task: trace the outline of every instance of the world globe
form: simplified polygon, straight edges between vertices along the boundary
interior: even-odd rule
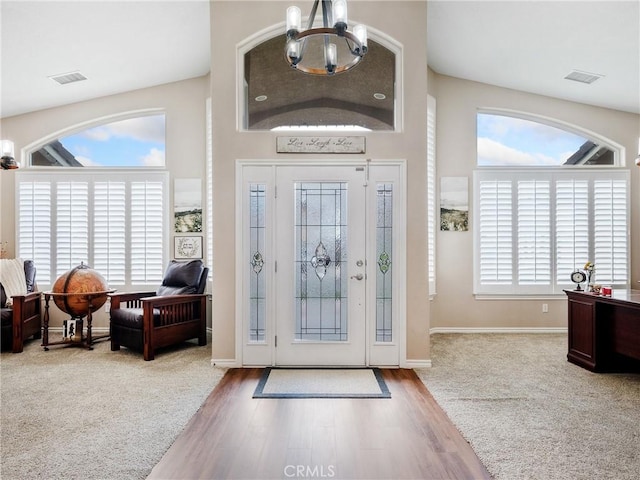
[[[81,264],[61,275],[55,282],[52,288],[52,293],[81,294],[101,292],[101,294],[96,296],[92,296],[91,301],[84,295],[66,295],[54,296],[54,302],[58,308],[73,317],[84,317],[89,311],[93,312],[100,308],[106,302],[108,295],[108,285],[106,280],[100,273],[81,262]]]

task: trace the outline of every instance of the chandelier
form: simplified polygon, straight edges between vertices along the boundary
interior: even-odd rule
[[[301,10],[295,6],[288,7],[286,14],[286,35],[285,58],[292,67],[305,73],[315,75],[331,75],[344,72],[357,65],[367,52],[367,33],[365,25],[355,25],[352,32],[348,30],[347,7],[347,0],[321,0],[322,14],[322,27],[314,27],[315,18],[320,0],[315,0],[309,18],[307,29],[302,31],[301,24]]]

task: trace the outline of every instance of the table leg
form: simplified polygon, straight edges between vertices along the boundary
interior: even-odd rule
[[[45,351],[48,351],[49,337],[48,339],[49,321],[49,306],[50,296],[45,293],[45,310],[44,317],[43,321],[42,342],[41,346],[43,346]]]
[[[88,349],[92,350],[93,349],[92,344],[93,343],[92,338],[92,310],[91,299],[89,299],[89,303],[87,317],[87,338],[86,340]]]

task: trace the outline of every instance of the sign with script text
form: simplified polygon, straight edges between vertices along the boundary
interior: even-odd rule
[[[277,153],[365,153],[365,136],[334,136],[328,137],[324,136],[320,137],[316,136],[292,136],[290,137],[277,137]]]

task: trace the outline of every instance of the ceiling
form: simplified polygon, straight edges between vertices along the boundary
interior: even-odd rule
[[[210,71],[209,2],[200,0],[182,1],[58,1],[0,0],[1,45],[0,118],[136,89],[202,76]],[[429,1],[427,29],[429,66],[438,73],[533,93],[640,114],[640,1],[475,1]],[[79,71],[89,80],[62,86],[48,76]],[[604,75],[590,85],[564,79],[573,70]]]

